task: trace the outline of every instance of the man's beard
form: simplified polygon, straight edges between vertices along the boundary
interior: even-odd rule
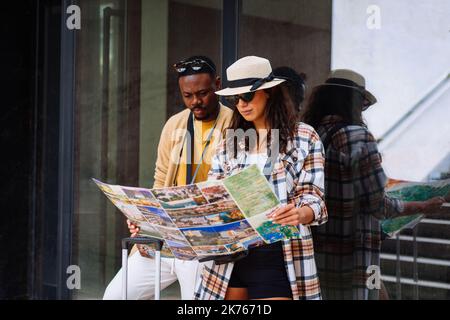
[[[203,120],[209,118],[210,114],[207,112],[207,108],[204,106],[197,106],[192,109],[192,113],[193,112],[195,118],[198,120]],[[195,111],[203,111],[203,115],[199,116],[198,117]]]

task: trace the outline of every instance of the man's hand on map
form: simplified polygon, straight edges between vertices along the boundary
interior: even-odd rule
[[[127,218],[127,222],[128,228],[131,234],[131,237],[137,237],[140,230],[139,226],[128,219]],[[149,258],[150,257],[147,251],[147,246],[138,244],[136,246],[141,256]]]
[[[136,237],[138,234],[140,230],[140,228],[135,224],[129,220],[127,218],[127,222],[128,228],[131,234],[131,237]]]

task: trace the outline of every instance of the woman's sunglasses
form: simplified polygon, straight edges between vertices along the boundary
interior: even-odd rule
[[[174,69],[179,73],[183,73],[189,68],[190,68],[194,71],[198,71],[204,68],[204,67],[208,67],[211,71],[215,71],[215,70],[209,63],[204,60],[200,59],[194,59],[196,60],[186,61],[182,61],[177,63],[173,65]]]
[[[252,101],[255,95],[256,91],[252,91],[254,92],[249,92],[237,95],[228,96],[224,96],[224,99],[228,105],[232,107],[236,107],[238,104],[240,99],[241,99],[245,102],[248,103]]]

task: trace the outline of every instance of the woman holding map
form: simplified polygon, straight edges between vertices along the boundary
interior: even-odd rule
[[[323,199],[324,177],[324,160],[323,147],[319,137],[312,127],[298,121],[295,106],[283,84],[285,80],[274,77],[270,63],[267,59],[251,56],[239,60],[227,69],[228,87],[215,93],[223,96],[229,105],[235,107],[231,124],[225,135],[223,142],[219,145],[213,158],[209,179],[213,180],[226,178],[252,165],[257,165],[266,178],[282,206],[266,216],[275,224],[298,227],[301,237],[295,237],[249,249],[248,255],[239,260],[227,263],[207,262],[203,270],[201,283],[196,291],[196,299],[218,299],[241,300],[248,299],[295,300],[320,299],[321,296],[314,255],[310,226],[324,224],[327,220],[327,213]]]

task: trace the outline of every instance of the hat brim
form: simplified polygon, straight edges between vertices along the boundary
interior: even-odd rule
[[[242,86],[244,87],[231,88],[227,88],[220,90],[214,93],[220,96],[229,96],[241,94],[246,93],[251,91],[252,86]],[[276,86],[286,81],[287,80],[281,79],[275,79],[273,80],[265,83],[256,90],[261,90],[271,88]]]
[[[370,105],[371,106],[377,103],[377,99],[376,98],[372,93],[367,90],[365,90],[364,93],[365,93],[364,95],[366,99],[369,103],[367,106],[367,109]]]
[[[375,96],[369,91],[363,88],[356,87],[352,86],[345,85],[333,83],[325,83],[320,85],[317,87],[326,86],[333,86],[350,88],[361,92],[363,89],[364,97],[367,100],[368,104],[366,104],[364,110],[373,105],[377,103],[377,100]]]

